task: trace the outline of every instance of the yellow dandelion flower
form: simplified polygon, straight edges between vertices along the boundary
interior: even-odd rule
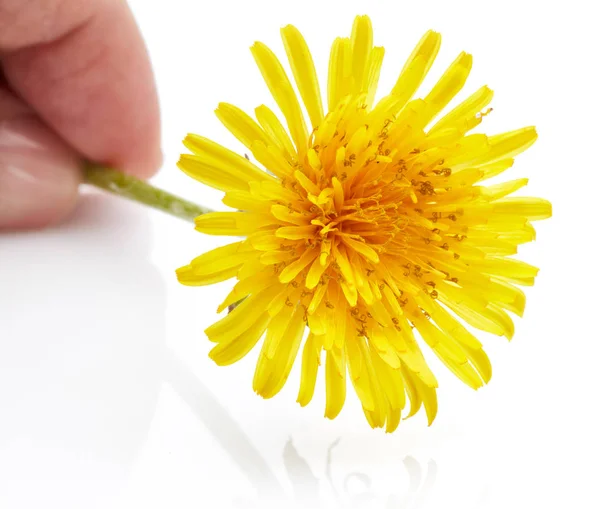
[[[551,204],[541,198],[507,197],[528,183],[525,178],[488,186],[480,183],[511,167],[515,156],[533,144],[537,136],[533,126],[498,135],[468,134],[485,117],[493,92],[485,85],[442,117],[441,112],[462,88],[472,67],[472,55],[462,52],[423,99],[413,98],[439,51],[441,35],[429,30],[410,55],[389,95],[374,103],[384,49],[374,46],[370,18],[357,16],[350,37],[336,38],[331,49],[327,90],[328,113],[324,111],[318,78],[305,40],[295,27],[287,26],[280,31],[301,102],[280,61],[267,46],[257,41],[250,50],[285,122],[264,104],[255,109],[255,120],[233,105],[221,103],[215,113],[232,134],[246,146],[260,166],[203,137],[190,133],[183,142],[192,153],[182,155],[178,166],[194,179],[226,193],[222,202],[236,211],[209,213],[196,218],[196,231],[244,238],[202,255],[176,271],[181,284],[203,286],[234,278],[238,281],[217,312],[239,302],[236,308],[205,330],[209,339],[216,344],[209,355],[220,366],[240,361],[264,336],[252,388],[264,398],[272,398],[284,386],[303,343],[299,403],[306,406],[313,396],[318,369],[325,357],[326,417],[334,419],[345,404],[347,377],[355,388],[370,426],[395,430],[407,405],[407,418],[424,406],[430,424],[437,413],[436,379],[422,355],[421,345],[426,344],[459,379],[476,390],[491,379],[491,364],[479,341],[465,325],[511,339],[515,328],[507,311],[522,316],[526,298],[518,286],[532,285],[539,269],[513,258],[518,246],[536,238],[532,221],[551,217]]]

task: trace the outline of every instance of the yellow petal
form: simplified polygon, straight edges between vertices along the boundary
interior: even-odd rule
[[[262,129],[255,121],[239,108],[227,103],[220,103],[218,107],[215,111],[216,115],[226,128],[242,143],[248,148],[251,149],[253,142],[260,141],[268,145],[268,139],[265,133]]]
[[[474,261],[470,263],[471,267],[480,271],[486,274],[511,278],[530,277],[536,277],[540,269],[531,265],[516,259],[495,257],[490,257],[481,261]]]
[[[420,392],[417,388],[415,381],[417,378],[409,369],[404,366],[402,366],[401,370],[405,388],[407,393],[410,404],[410,410],[408,414],[405,418],[406,419],[416,414],[421,407],[423,402],[422,397]]]
[[[217,248],[202,255],[191,261],[189,265],[179,268],[176,272],[179,282],[185,285],[194,286],[202,286],[216,283],[234,277],[243,263],[248,259],[248,252],[239,252],[243,242],[237,242]]]
[[[272,270],[263,270],[239,281],[221,304],[217,307],[217,313],[220,313],[231,305],[241,302],[246,297],[258,289],[276,284],[277,280]]]
[[[263,334],[268,325],[271,318],[266,312],[260,316],[256,322],[238,336],[232,339],[218,343],[209,353],[211,359],[220,366],[230,365],[236,362],[245,356],[256,344]]]
[[[197,217],[195,221],[196,230],[202,233],[213,235],[238,236],[246,236],[263,226],[274,224],[276,220],[271,215],[240,212],[212,212]]]
[[[305,328],[304,315],[304,309],[299,305],[295,311],[289,322],[285,332],[286,341],[280,341],[274,356],[270,360],[262,351],[257,366],[258,371],[260,362],[265,362],[269,365],[265,372],[268,376],[263,376],[262,380],[259,380],[255,388],[258,394],[265,398],[270,398],[276,395],[283,387],[289,376],[291,369],[296,358]]]
[[[371,107],[374,101],[375,96],[379,80],[381,67],[383,62],[385,51],[383,47],[374,47],[371,52],[369,63],[369,67],[367,80],[365,90],[367,95],[365,101],[368,107]]]
[[[327,292],[328,287],[328,283],[326,281],[322,284],[318,284],[316,290],[315,290],[307,311],[310,316],[315,313],[321,303]]]
[[[391,433],[395,431],[400,423],[401,419],[401,409],[395,409],[390,406],[386,422],[386,433]]]
[[[297,97],[281,64],[275,55],[267,46],[260,42],[256,42],[251,49],[252,54],[267,85],[273,97],[277,103],[287,121],[287,124],[298,153],[301,159],[306,149],[308,135],[305,122],[303,116]]]
[[[478,168],[481,173],[479,180],[480,181],[491,178],[500,174],[513,166],[514,162],[514,158],[508,158],[506,159],[502,159],[498,161],[481,166]]]
[[[344,404],[346,396],[345,363],[345,356],[342,350],[331,349],[327,351],[326,362],[326,401],[325,418],[333,419],[339,414]],[[339,370],[337,365],[341,365],[343,369]]]
[[[373,44],[373,34],[371,22],[368,16],[363,15],[355,18],[352,30],[351,41],[352,63],[352,71],[354,79],[354,88],[353,93],[358,94],[366,90],[369,76],[370,55]]]
[[[349,237],[346,236],[342,237],[343,242],[353,250],[365,257],[369,261],[373,263],[379,263],[379,257],[376,251],[366,243],[357,241]]]
[[[265,309],[267,305],[279,289],[278,285],[274,285],[270,287],[265,288],[250,296],[223,318],[210,326],[205,331],[206,335],[213,341],[218,342],[230,340],[240,335],[254,324],[261,317],[252,310],[261,309]]]
[[[425,77],[437,55],[441,44],[441,38],[440,34],[430,30],[421,39],[406,62],[395,85],[392,90],[392,95],[400,99],[397,109],[403,106],[415,93]]]
[[[430,387],[422,383],[422,382],[418,377],[414,377],[413,381],[422,401],[425,408],[429,427],[433,422],[437,414],[438,407],[437,398],[437,393],[436,389]]]
[[[323,109],[319,84],[313,60],[308,47],[301,33],[293,25],[289,25],[281,29],[281,33],[288,59],[299,91],[304,103],[313,127],[314,128],[318,127],[321,123],[323,119]]]
[[[277,237],[279,237],[283,239],[298,240],[309,238],[313,236],[317,229],[317,227],[312,225],[306,226],[287,226],[278,228],[275,233]]]
[[[483,188],[483,196],[487,199],[491,201],[497,200],[515,192],[525,186],[528,182],[528,178],[522,178],[490,186]]]
[[[249,212],[268,213],[271,204],[267,201],[258,199],[250,193],[246,191],[239,191],[233,190],[225,193],[225,195],[222,200],[222,203],[233,209]]]
[[[293,162],[297,156],[296,151],[291,140],[287,132],[275,114],[266,105],[261,105],[255,109],[255,115],[257,120],[263,128],[268,137],[272,140],[275,145],[279,147],[285,157],[289,162]]]
[[[352,86],[351,63],[351,44],[349,38],[336,38],[332,45],[329,62],[328,83],[328,103],[329,111],[333,111],[344,97],[348,94]]]
[[[307,249],[298,259],[291,263],[283,269],[279,277],[280,282],[285,284],[290,282],[304,269],[316,259],[319,253],[318,250],[313,248],[314,249]]]
[[[260,141],[252,142],[251,150],[252,154],[257,161],[263,165],[265,169],[281,179],[288,177],[293,174],[293,169],[288,160],[284,156],[281,150],[272,145],[267,146]]]
[[[493,91],[486,86],[483,86],[468,98],[448,113],[434,125],[430,132],[434,132],[449,128],[456,128],[462,133],[466,132],[467,121],[471,119],[486,107],[491,101],[493,97]]]
[[[318,368],[320,364],[321,343],[314,334],[309,334],[303,350],[301,374],[301,381],[297,401],[302,406],[306,406],[312,399],[314,393]]]
[[[176,272],[178,280],[181,284],[188,286],[202,286],[214,284],[235,277],[239,271],[239,267],[233,267],[220,271],[207,274],[203,274],[199,275],[195,273],[193,267],[189,266],[180,267]]]
[[[179,165],[182,170],[194,178],[213,186],[222,189],[204,180],[206,179],[218,182],[223,181],[235,184],[223,190],[233,189],[248,190],[247,182],[268,180],[272,178],[245,158],[233,152],[210,140],[195,134],[188,134],[182,143],[195,154],[194,156],[182,155]]]
[[[546,219],[552,216],[552,206],[550,202],[541,198],[517,197],[509,197],[495,202],[492,208],[495,213],[511,215],[516,215],[525,217],[530,221]]]
[[[318,285],[323,274],[328,267],[328,265],[322,265],[319,259],[315,259],[312,264],[307,275],[305,284],[308,289],[311,290],[315,288]]]
[[[475,159],[470,163],[474,166],[486,164],[513,157],[524,151],[532,145],[537,139],[537,133],[534,127],[527,127],[521,129],[490,137],[488,139],[490,147],[488,152],[479,158]]]
[[[372,358],[375,369],[383,391],[388,402],[392,409],[396,409],[400,410],[404,408],[406,400],[404,386],[401,369],[394,369],[391,367],[378,356],[375,354]]]
[[[195,274],[200,275],[208,274],[235,267],[241,266],[248,256],[248,252],[242,248],[244,242],[235,242],[209,251],[193,259],[190,264],[193,268]]]
[[[364,410],[375,411],[375,403],[371,387],[367,365],[367,359],[363,358],[362,352],[358,342],[364,342],[364,338],[357,338],[353,336],[345,343],[349,373],[355,390],[361,401]]]
[[[472,65],[472,55],[462,52],[450,66],[438,82],[431,91],[425,98],[425,102],[427,105],[427,112],[425,117],[422,121],[425,125],[440,112],[461,89],[464,85],[470,72]]]

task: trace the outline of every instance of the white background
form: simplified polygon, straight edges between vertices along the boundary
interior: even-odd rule
[[[251,385],[255,353],[230,368],[217,368],[207,357],[210,345],[201,331],[215,319],[214,310],[229,286],[186,288],[176,283],[173,270],[223,240],[198,235],[189,224],[110,197],[84,196],[76,216],[61,227],[47,232],[0,236],[0,508],[231,508],[261,507],[462,508],[600,507],[596,484],[600,472],[597,405],[599,334],[597,322],[598,282],[599,97],[597,12],[593,1],[426,1],[262,1],[138,0],[131,3],[146,38],[157,76],[163,115],[165,165],[155,184],[207,205],[218,208],[220,195],[185,177],[174,166],[188,130],[212,137],[236,150],[242,150],[211,113],[219,101],[229,101],[249,110],[262,103],[273,104],[247,49],[258,38],[284,56],[278,28],[291,22],[303,31],[323,77],[331,42],[336,35],[349,34],[354,14],[370,13],[375,29],[375,43],[387,47],[381,84],[390,87],[412,46],[429,27],[443,33],[442,49],[424,91],[462,49],[474,53],[474,69],[461,98],[486,83],[496,91],[493,113],[484,120],[484,128],[491,133],[536,124],[541,138],[512,168],[506,178],[531,177],[527,194],[545,197],[554,203],[554,218],[538,224],[538,241],[523,248],[520,257],[542,268],[535,287],[527,289],[528,307],[511,344],[494,336],[483,338],[494,365],[492,384],[475,394],[433,363],[441,383],[439,417],[429,429],[422,414],[403,423],[393,436],[368,428],[354,394],[336,421],[323,419],[324,388],[320,377],[315,399],[306,410],[294,403],[300,374],[296,368],[281,395],[266,402],[253,394]]]

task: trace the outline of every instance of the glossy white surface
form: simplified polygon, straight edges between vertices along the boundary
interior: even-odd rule
[[[304,410],[295,403],[299,374],[296,368],[282,394],[267,402],[254,395],[250,387],[256,354],[229,368],[217,368],[206,356],[211,346],[202,333],[229,286],[186,288],[176,283],[173,270],[224,239],[204,238],[183,222],[107,196],[85,195],[75,216],[59,228],[44,232],[0,236],[0,508],[249,508],[260,507],[416,509],[461,508],[597,507],[598,443],[597,386],[598,331],[596,322],[598,282],[595,201],[599,182],[597,147],[598,77],[586,68],[598,39],[586,1],[573,1],[567,13],[555,3],[529,1],[496,3],[489,15],[479,2],[421,2],[411,7],[395,2],[345,2],[340,17],[334,16],[336,2],[190,2],[132,2],[155,64],[163,108],[166,165],[156,184],[208,205],[219,206],[219,196],[179,174],[174,166],[184,132],[197,131],[238,149],[210,113],[219,100],[228,100],[249,109],[269,99],[246,48],[258,37],[281,51],[277,28],[291,21],[303,30],[323,69],[332,37],[349,31],[354,13],[372,14],[376,42],[387,47],[384,84],[390,83],[410,48],[426,28],[434,27],[446,36],[434,74],[438,75],[460,49],[472,50],[476,61],[467,92],[487,82],[498,94],[484,128],[495,131],[536,123],[541,139],[514,167],[506,178],[531,177],[529,193],[546,197],[554,202],[555,218],[538,225],[538,241],[522,250],[522,258],[543,267],[535,287],[527,289],[528,308],[511,345],[496,337],[483,338],[495,368],[491,384],[476,394],[445,373],[439,363],[432,362],[441,384],[439,416],[429,429],[422,414],[403,423],[393,436],[369,429],[353,394],[338,420],[323,420],[324,388],[320,377],[314,401]]]

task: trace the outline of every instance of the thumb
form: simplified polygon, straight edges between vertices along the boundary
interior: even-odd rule
[[[15,110],[13,103],[7,112],[6,99],[0,90],[0,230],[11,230],[41,228],[59,221],[71,211],[76,203],[78,186],[82,178],[79,159],[74,152],[31,113],[11,115],[10,109]]]

